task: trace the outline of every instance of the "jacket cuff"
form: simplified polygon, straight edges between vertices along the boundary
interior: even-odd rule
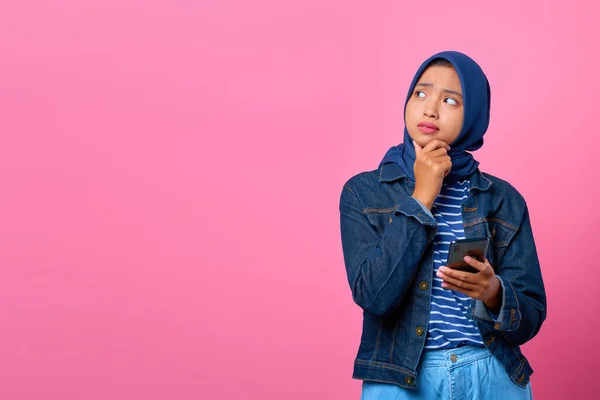
[[[435,218],[429,209],[422,203],[418,200],[414,198],[413,198],[421,207],[426,213],[428,215],[433,219],[435,219]]]
[[[421,224],[426,225],[433,226],[437,226],[437,222],[429,210],[421,203],[417,200],[410,196],[403,198],[395,211],[396,214],[400,213],[406,215],[404,216],[413,217],[418,220]]]
[[[492,324],[497,331],[512,331],[518,329],[521,319],[521,314],[516,294],[510,281],[498,275],[496,275],[500,282],[502,287],[502,302],[498,316],[489,310],[482,301],[477,300],[471,304],[471,312],[472,318],[481,322]]]

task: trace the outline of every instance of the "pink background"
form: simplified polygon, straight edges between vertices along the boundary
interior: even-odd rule
[[[358,399],[361,383],[350,378],[359,339],[361,311],[352,301],[345,274],[340,244],[338,202],[343,182],[355,173],[376,167],[386,149],[402,140],[402,104],[410,81],[421,61],[438,50],[457,49],[472,55],[484,68],[492,84],[492,123],[483,149],[476,153],[483,169],[511,181],[528,200],[548,294],[548,319],[539,336],[523,348],[536,370],[532,380],[536,399],[593,398],[598,389],[598,329],[597,237],[599,100],[598,7],[593,1],[412,2],[398,1],[271,1],[2,0],[0,12],[0,399]]]

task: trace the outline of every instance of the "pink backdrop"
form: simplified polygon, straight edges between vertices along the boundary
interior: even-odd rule
[[[427,2],[306,0],[299,2],[264,0],[257,1],[3,0],[0,9],[0,399],[350,399],[359,397],[360,383],[350,378],[359,339],[361,311],[352,301],[344,270],[339,234],[338,200],[342,185],[352,174],[375,167],[388,147],[402,140],[402,103],[414,71],[425,57],[444,49],[464,50],[480,62],[490,79],[493,93],[491,126],[483,149],[476,154],[484,169],[511,181],[528,199],[549,299],[549,317],[539,336],[524,347],[536,371],[532,381],[537,399],[592,398],[600,387],[598,376],[598,286],[595,273],[600,255],[594,232],[598,225],[598,92],[598,6],[592,1]]]

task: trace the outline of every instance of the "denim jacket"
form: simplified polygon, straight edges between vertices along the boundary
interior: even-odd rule
[[[429,318],[433,269],[433,241],[436,231],[436,222],[411,195],[415,186],[395,163],[388,163],[373,171],[360,173],[347,181],[342,190],[340,201],[341,235],[344,259],[348,280],[354,301],[363,309],[363,324],[361,340],[354,366],[353,378],[390,383],[409,388],[418,388],[417,367],[425,344]],[[485,345],[504,366],[513,382],[523,388],[527,385],[533,371],[519,347],[537,334],[546,316],[546,297],[527,207],[525,200],[509,183],[478,170],[469,179],[471,183],[470,196],[464,203],[461,210],[466,238],[488,237],[491,244],[486,255],[501,283],[502,291],[502,303],[498,315],[492,314],[481,301],[471,300],[468,312],[477,325]]]

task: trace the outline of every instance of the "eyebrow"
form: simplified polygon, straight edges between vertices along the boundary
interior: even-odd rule
[[[461,97],[462,97],[462,94],[459,92],[452,90],[448,89],[444,89],[443,91],[448,93],[457,95]],[[433,87],[433,85],[434,84],[425,82],[423,83],[419,83],[415,86]]]

